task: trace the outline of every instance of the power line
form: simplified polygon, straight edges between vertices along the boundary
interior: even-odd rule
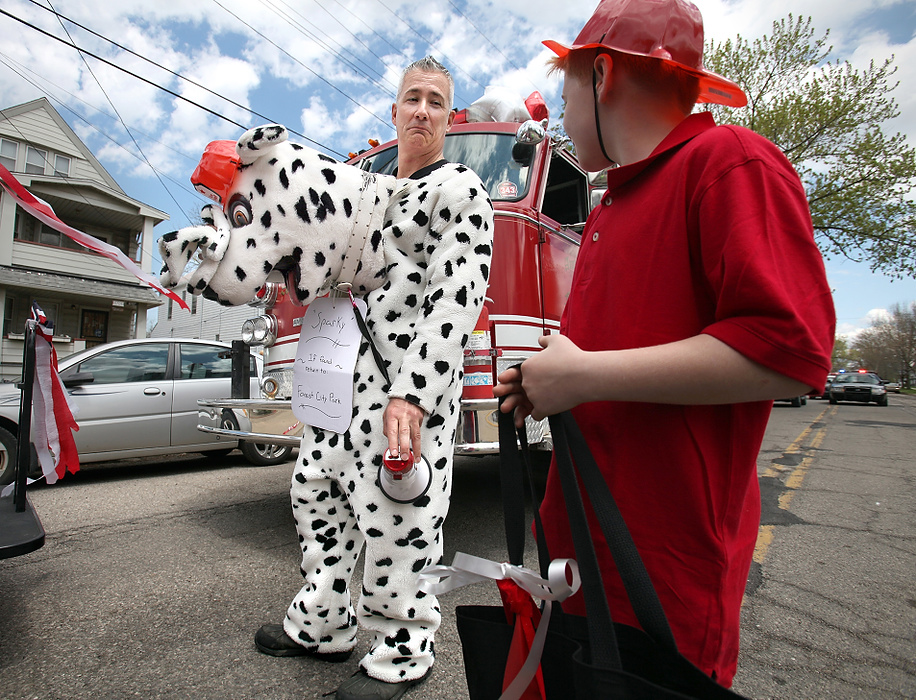
[[[131,156],[140,160],[138,156],[128,148],[73,109],[62,100],[52,94],[33,79],[23,73],[25,71],[34,72],[0,51],[0,61],[24,80],[32,85],[48,98],[56,102],[59,107],[66,110],[89,127]],[[87,107],[110,119],[116,119],[112,115],[94,106],[58,85],[41,76],[37,76],[50,85],[66,94]],[[139,133],[151,141],[160,145],[181,157],[196,164],[198,158],[187,155],[169,145],[142,131],[135,129],[135,132]],[[180,182],[164,172],[158,171],[167,179],[190,194],[199,195],[196,191]],[[157,170],[153,165],[153,170]]]
[[[408,58],[410,57],[404,52],[403,48],[400,48],[391,43],[387,38],[376,32],[372,26],[368,24],[360,17],[352,12],[350,9],[343,5],[337,0],[333,0],[338,7],[349,14],[353,19],[359,22],[370,31],[378,38],[385,43],[392,49],[399,54]],[[325,12],[334,17],[318,0],[315,0],[316,4],[324,10]],[[380,57],[376,56],[383,64],[385,63]]]
[[[72,114],[78,119],[133,157],[141,160],[136,154],[74,110],[61,100],[51,94],[22,72],[23,67],[8,56],[0,52],[0,62],[4,63],[9,69],[34,86],[47,97]],[[167,174],[159,171],[147,160],[147,165],[156,173],[161,175],[183,190],[200,199],[200,194]],[[88,200],[84,194],[68,178],[62,178],[79,198],[92,207],[96,207],[94,203]],[[142,245],[148,251],[153,261],[158,260],[158,252],[153,246],[154,240],[148,240],[144,236]],[[110,115],[79,98],[51,82],[47,81],[70,96],[107,117],[112,118]],[[186,155],[155,139],[150,139],[189,160],[195,160]],[[15,129],[22,139],[24,143],[29,144],[29,140],[15,125],[12,121],[7,120],[11,127]],[[179,204],[179,208],[189,221],[191,221],[184,209]],[[50,161],[44,160],[50,166]],[[142,134],[150,138],[148,134]],[[12,64],[17,64],[18,68]]]
[[[61,38],[54,35],[0,8],[0,13],[37,31],[42,34],[78,51],[82,52],[110,66],[165,92],[177,98],[195,106],[215,116],[244,130],[248,127],[191,100],[167,88],[117,65],[114,63]]]
[[[364,41],[336,16],[326,9],[318,0],[314,0],[314,3],[342,28],[350,34],[366,51],[374,56],[386,69],[389,68],[382,57],[375,53],[369,45]],[[401,51],[388,42],[376,32],[370,26],[354,15],[352,16],[358,20],[378,37],[387,43],[396,51]],[[341,6],[341,8],[349,12],[347,8]],[[398,86],[393,84],[396,92]]]
[[[426,45],[438,49],[438,47],[428,38],[424,36],[408,22],[392,10],[381,0],[376,1],[394,17],[420,38]],[[453,66],[481,88],[481,90],[485,90],[485,86],[479,82],[476,78],[460,67],[461,66],[446,54],[440,50],[441,55]]]
[[[480,29],[477,26],[468,16],[464,14],[458,6],[452,0],[448,0],[449,5],[482,37],[514,68],[520,72],[524,72],[523,69],[518,66]],[[534,88],[538,90],[537,86],[531,83]]]
[[[119,121],[127,133],[142,158],[146,164],[153,172],[162,187],[176,206],[184,213],[179,203],[162,179],[158,172],[152,165],[139,143],[126,123],[109,95],[95,74],[82,52],[80,52],[81,59],[102,93],[115,113]],[[55,13],[62,28],[72,43],[72,37],[51,3],[51,0],[47,0],[49,6]],[[188,224],[192,224],[190,218],[185,214]]]
[[[381,118],[352,97],[319,74],[280,46],[268,37],[220,3],[219,0],[211,0],[218,6],[245,26],[251,31],[269,43],[286,56],[314,75],[317,78],[378,121],[390,129],[394,129],[392,125]]]
[[[297,20],[292,19],[286,12],[282,11],[269,0],[259,0],[286,23],[316,43],[338,60],[351,68],[358,74],[364,77],[390,96],[395,97],[397,86],[384,79],[384,74],[373,68],[359,58],[356,54],[351,55],[354,60],[365,66],[365,70],[356,65],[347,57],[330,46],[328,42],[332,42],[340,49],[344,49],[341,44],[322,31],[313,23],[283,0],[279,0],[279,4],[283,5],[289,13],[294,15],[313,28],[317,32],[325,37],[327,41],[322,40],[317,34],[307,29]],[[389,87],[382,86],[381,80],[385,82]],[[376,75],[371,75],[369,71]]]
[[[197,82],[130,49],[107,37],[98,33],[74,20],[44,6],[33,0],[27,0],[43,10],[50,12],[98,38],[137,58],[142,60],[234,106],[270,123],[276,123],[273,119],[216,92]],[[236,122],[166,88],[148,80],[104,59],[44,31],[18,18],[14,18],[28,26],[41,32],[62,43],[83,52],[124,72],[208,112],[245,130],[249,128]],[[345,159],[347,156],[288,127],[288,131],[331,153]],[[8,12],[0,10],[4,14],[13,17]]]

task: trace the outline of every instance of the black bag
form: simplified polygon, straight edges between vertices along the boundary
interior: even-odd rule
[[[615,502],[571,414],[567,412],[549,418],[585,599],[587,617],[566,614],[555,605],[541,662],[546,699],[550,700],[619,698],[639,700],[689,699],[730,700],[743,697],[721,686],[680,655],[659,600]],[[513,630],[501,606],[458,606],[456,611],[470,700],[495,700],[500,697]],[[510,563],[521,565],[524,548],[524,517],[522,461],[531,476],[523,430],[517,435],[522,447],[521,460],[511,414],[500,414],[500,467]],[[642,629],[612,622],[576,476],[577,471],[587,493]],[[544,576],[549,562],[532,484],[540,565]]]

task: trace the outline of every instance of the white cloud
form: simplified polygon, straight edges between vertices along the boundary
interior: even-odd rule
[[[876,325],[890,320],[891,316],[887,309],[881,308],[875,308],[868,311],[862,318],[858,319],[854,322],[845,322],[837,324],[836,335],[844,337],[849,341],[853,340],[864,331]]]
[[[887,124],[888,130],[909,134],[911,145],[916,144],[916,92],[912,87],[916,82],[916,36],[905,44],[892,44],[884,32],[873,32],[862,38],[861,42],[849,59],[854,66],[861,70],[866,69],[872,60],[877,66],[892,55],[897,70],[891,81],[898,83],[896,89],[891,93],[900,108],[901,115]]]
[[[340,131],[338,123],[331,115],[322,99],[316,96],[310,101],[309,106],[303,109],[301,115],[301,122],[303,133],[310,138],[321,141],[327,139]]]

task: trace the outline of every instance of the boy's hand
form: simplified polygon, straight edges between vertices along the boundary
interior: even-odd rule
[[[575,375],[574,369],[580,369],[584,353],[571,340],[561,335],[551,335],[538,338],[543,350],[529,358],[518,368],[511,368],[497,376],[498,384],[494,389],[494,396],[506,398],[501,407],[502,412],[514,411],[516,427],[521,427],[526,416],[539,420],[571,408],[587,400],[579,391],[572,380]]]
[[[581,369],[584,353],[573,342],[563,335],[540,336],[539,343],[543,350],[529,358],[522,365],[522,381],[523,391],[531,408],[530,414],[536,421],[572,408],[588,400],[581,392],[574,380],[576,376],[576,370]]]
[[[497,398],[506,397],[500,405],[500,410],[504,413],[514,412],[514,420],[516,427],[520,428],[524,425],[525,417],[530,415],[533,407],[528,399],[522,386],[522,374],[518,366],[507,369],[498,375],[497,379],[498,383],[494,388],[493,393]]]

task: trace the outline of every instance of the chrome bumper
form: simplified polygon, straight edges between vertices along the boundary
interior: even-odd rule
[[[239,399],[205,399],[198,401],[199,411],[198,430],[252,442],[298,446],[304,426],[293,414],[289,400]],[[498,403],[495,399],[462,400],[458,424],[455,455],[474,455],[497,454],[499,450],[497,418]],[[552,446],[546,421],[535,422],[528,418],[527,431],[529,444],[533,449],[550,450]],[[241,429],[233,430],[222,427],[222,417],[225,410],[232,410]]]
[[[251,399],[206,399],[198,401],[199,431],[223,435],[252,442],[298,446],[304,425],[292,414],[290,401]],[[241,429],[233,430],[222,427],[222,415],[225,410],[232,410]]]

